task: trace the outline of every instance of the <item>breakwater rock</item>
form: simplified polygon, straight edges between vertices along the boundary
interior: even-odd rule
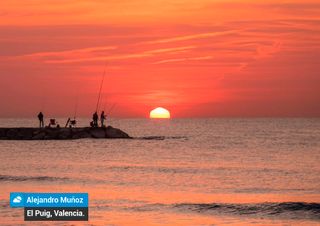
[[[66,140],[70,139],[93,138],[132,138],[128,134],[119,129],[110,126],[106,127],[93,128],[91,127],[75,128],[0,128],[0,140]]]

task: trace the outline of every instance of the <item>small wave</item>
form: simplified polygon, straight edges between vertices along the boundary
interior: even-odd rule
[[[68,178],[58,177],[40,176],[18,176],[4,175],[0,175],[0,181],[13,181],[17,182],[30,181],[57,181],[61,180],[63,181],[68,180]]]
[[[174,139],[182,139],[186,140],[189,138],[185,136],[146,136],[142,137],[138,137],[134,139],[149,140],[159,140]]]
[[[235,203],[237,204],[227,203],[196,204],[188,203],[171,204],[155,203],[151,203],[144,205],[113,205],[109,203],[106,205],[100,203],[96,207],[94,204],[93,208],[104,208],[128,211],[140,212],[169,211],[169,212],[174,211],[175,213],[186,214],[194,213],[195,214],[218,215],[235,215],[247,217],[257,217],[277,219],[287,219],[310,220],[320,221],[320,203],[291,202],[283,202],[281,203],[257,203],[247,204]]]
[[[281,217],[281,216],[286,217],[298,219],[313,219],[320,220],[320,203],[289,202],[283,202],[281,203],[268,203],[246,204],[229,204],[223,203],[201,204],[188,204],[186,203],[173,205],[174,208],[180,211],[188,211],[208,214],[212,213],[223,214],[252,215],[260,215],[272,217],[276,216]]]

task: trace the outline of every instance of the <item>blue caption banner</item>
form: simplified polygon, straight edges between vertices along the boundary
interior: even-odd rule
[[[14,208],[31,207],[88,207],[88,193],[28,193],[14,192],[10,192],[10,206]]]

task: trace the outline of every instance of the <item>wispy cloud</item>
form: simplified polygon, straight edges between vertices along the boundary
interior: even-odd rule
[[[282,44],[282,42],[280,41],[275,41],[272,46],[259,46],[257,49],[257,55],[254,57],[257,59],[267,57],[269,57],[276,53],[280,51]]]
[[[196,39],[208,38],[213,37],[228,35],[237,33],[239,31],[237,30],[233,30],[229,31],[223,31],[204,33],[190,35],[178,36],[170,38],[159,39],[151,41],[147,41],[143,43],[145,44],[151,44],[168,43],[173,42],[186,41]]]
[[[195,49],[198,46],[184,46],[180,47],[166,48],[157,49],[153,50],[145,51],[145,53],[162,53],[175,52],[179,52],[187,50]]]
[[[23,55],[23,56],[28,57],[39,57],[56,56],[68,56],[72,55],[81,54],[91,53],[104,51],[109,50],[114,50],[118,48],[117,46],[100,46],[98,47],[82,48],[69,50],[59,51],[58,51],[38,52],[30,54]]]
[[[93,53],[108,50],[114,50],[118,47],[108,46],[110,47],[97,47],[82,49],[73,50],[69,51],[51,52],[36,53],[27,55],[24,56],[29,57],[44,57],[44,63],[72,63],[83,62],[98,61],[119,60],[136,59],[138,58],[151,57],[163,54],[181,53],[181,51],[188,51],[196,48],[198,46],[184,46],[168,48],[161,48],[135,52],[129,53],[107,53],[103,54],[106,56],[96,55]],[[91,53],[90,57],[84,57],[78,54],[81,53]],[[47,59],[51,56],[58,57],[63,57],[58,59],[55,58],[51,59]]]
[[[201,57],[196,57],[184,58],[180,58],[168,59],[155,62],[152,64],[159,64],[172,63],[176,62],[191,61],[192,61],[209,60],[213,58],[212,56],[199,56]]]
[[[132,59],[141,58],[145,57],[152,56],[152,54],[144,53],[134,53],[130,54],[126,54],[116,55],[97,57],[79,58],[70,59],[54,60],[45,60],[46,63],[78,63],[82,62],[99,61],[104,61],[117,60]]]

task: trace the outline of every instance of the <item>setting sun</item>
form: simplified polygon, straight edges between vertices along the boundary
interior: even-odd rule
[[[150,118],[156,118],[169,119],[170,117],[170,112],[166,109],[161,107],[157,107],[159,108],[156,108],[151,111],[150,112]]]

